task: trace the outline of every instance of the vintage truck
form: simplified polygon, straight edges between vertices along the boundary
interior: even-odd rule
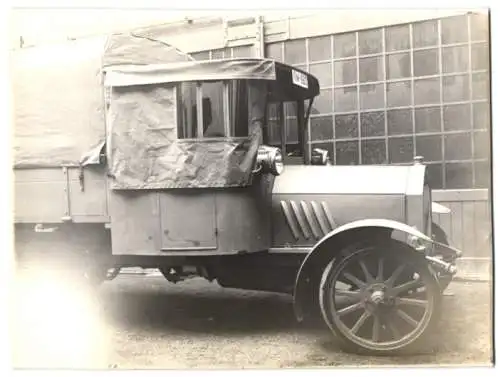
[[[397,166],[332,166],[326,150],[310,148],[308,119],[320,86],[318,80],[307,72],[265,58],[249,58],[197,61],[161,40],[136,32],[67,42],[63,45],[23,49],[14,53],[15,143],[15,248],[21,264],[38,255],[46,268],[61,266],[72,276],[84,277],[95,285],[114,278],[123,267],[158,268],[168,281],[175,282],[198,275],[225,287],[286,293],[293,296],[295,313],[299,321],[314,313],[319,314],[347,351],[380,354],[411,351],[423,343],[438,321],[442,293],[456,271],[455,261],[461,252],[433,238],[432,212],[446,210],[433,203],[425,165],[418,156],[412,164]],[[291,119],[296,122],[297,138],[291,143],[287,126]]]

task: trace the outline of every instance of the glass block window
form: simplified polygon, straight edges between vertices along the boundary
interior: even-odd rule
[[[265,48],[265,53],[266,57],[277,61],[284,62],[283,53],[283,44],[281,43],[274,43],[270,44],[267,44]]]
[[[330,61],[332,57],[332,36],[322,36],[309,39],[308,47],[309,51],[309,62],[326,61]]]
[[[396,53],[387,55],[386,60],[386,78],[390,80],[391,79],[395,79],[406,78],[411,76],[411,67],[410,52],[405,52],[403,53]]]
[[[358,77],[358,68],[356,59],[351,59],[349,60],[344,60],[335,62],[334,67],[334,77],[335,75],[334,81],[336,86],[349,85],[356,84]]]
[[[335,133],[336,139],[346,139],[357,138],[358,136],[359,125],[358,124],[358,114],[342,114],[335,116]]]
[[[314,63],[309,66],[309,72],[315,76],[319,81],[321,87],[332,87],[332,63],[327,62],[325,63]]]
[[[382,139],[371,139],[365,140],[361,139],[361,156],[362,164],[382,164],[386,163],[387,159],[386,152],[386,140]]]
[[[422,133],[436,133],[442,131],[441,126],[441,106],[433,106],[431,107],[420,107],[415,109],[415,131],[417,134]]]
[[[438,31],[438,20],[428,20],[430,21],[417,22],[412,25],[413,39],[413,48],[419,48],[438,45],[439,36]]]
[[[410,31],[409,25],[398,25],[396,26],[390,26],[385,29],[385,44],[387,52],[406,50],[410,48]]]
[[[284,60],[287,64],[294,65],[304,63],[306,62],[306,44],[304,39],[297,40],[287,41],[284,46]]]
[[[447,73],[464,72],[468,71],[469,65],[469,51],[468,46],[456,46],[454,47],[443,47],[442,52],[442,63],[443,73]]]
[[[392,137],[388,139],[389,147],[389,163],[401,163],[412,162],[414,155],[413,136],[407,136],[405,137]]]
[[[356,39],[356,33],[347,33],[334,36],[334,58],[342,58],[356,56],[357,52]]]
[[[443,123],[444,131],[448,131],[471,130],[471,117],[470,110],[471,106],[468,104],[460,104],[456,105],[447,105],[443,106]]]
[[[314,102],[310,123],[311,131],[311,145],[322,145],[333,153],[332,160],[335,164],[402,164],[411,162],[415,155],[423,155],[428,166],[432,188],[439,189],[477,188],[488,184],[490,178],[484,176],[490,161],[490,69],[488,15],[470,13],[462,15],[370,29],[271,43],[266,45],[266,56],[304,69],[316,76],[320,82],[321,94]]]
[[[411,134],[413,133],[413,124],[412,109],[406,108],[408,109],[399,109],[387,110],[388,135]]]
[[[407,106],[412,104],[412,81],[397,81],[393,82],[386,82],[387,102],[387,107],[396,107]]]
[[[358,109],[358,86],[350,86],[346,87],[334,88],[334,106],[335,112],[346,112],[353,111]]]
[[[365,58],[359,58],[359,80],[361,83],[382,81],[384,76],[383,73],[383,61],[382,57],[369,57]]]
[[[358,33],[359,47],[359,55],[365,55],[370,54],[381,53],[383,44],[382,41],[382,29],[375,29],[373,30],[361,31]]]
[[[334,136],[333,131],[333,119],[331,115],[326,116],[311,117],[311,140],[314,141],[332,140]]]
[[[413,71],[414,76],[428,76],[437,74],[439,71],[439,49],[426,49],[424,50],[420,50],[414,51],[413,56],[413,61],[414,73]]]
[[[362,112],[360,115],[360,122],[361,136],[364,137],[385,136],[385,111],[375,111],[373,112]]]
[[[451,17],[441,20],[441,38],[442,44],[447,44],[466,43],[468,39],[468,33],[467,16],[463,15],[465,16]]]

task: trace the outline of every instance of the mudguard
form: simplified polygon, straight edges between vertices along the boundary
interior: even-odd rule
[[[327,241],[330,242],[335,238],[345,235],[349,232],[363,230],[367,230],[371,229],[375,231],[388,232],[390,236],[395,230],[407,235],[402,240],[415,249],[415,252],[428,252],[430,248],[436,245],[443,249],[447,249],[458,257],[461,255],[461,251],[449,246],[435,241],[415,228],[403,223],[397,221],[384,219],[365,219],[348,223],[335,229],[323,237],[312,249],[305,258],[302,263],[297,274],[294,289],[294,309],[296,317],[299,321],[303,319],[302,303],[310,281],[308,271],[312,261],[321,253],[322,247]],[[345,244],[339,243],[338,249],[333,250],[334,253],[345,246]]]

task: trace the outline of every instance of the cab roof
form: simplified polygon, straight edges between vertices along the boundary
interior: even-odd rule
[[[112,87],[123,86],[148,85],[154,84],[193,81],[235,80],[239,79],[250,80],[268,80],[270,84],[270,93],[273,100],[298,100],[311,99],[319,94],[319,83],[316,77],[304,71],[280,62],[271,59],[253,58],[235,58],[231,59],[185,61],[162,64],[135,65],[131,64],[108,66],[104,68],[105,78],[104,85]]]

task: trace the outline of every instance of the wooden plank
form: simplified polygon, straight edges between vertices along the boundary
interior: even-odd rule
[[[490,239],[491,235],[491,222],[488,216],[488,203],[483,201],[484,202],[475,202],[474,215],[474,222],[475,224],[474,231],[476,234],[476,241],[474,251],[474,257],[492,257],[491,248],[491,243]]]
[[[492,214],[491,216],[492,208],[491,201],[490,203],[489,201],[485,203],[485,229],[486,227],[488,231],[487,234],[487,239],[485,243],[485,252],[487,256],[492,257],[493,251],[492,243],[493,233]]]
[[[451,214],[447,214],[439,215],[439,225],[446,234],[450,242],[451,242],[451,236],[452,238],[451,229],[451,218],[453,215],[453,213],[449,213]]]
[[[454,202],[450,203],[451,215],[450,213],[451,232],[450,243],[454,246],[460,249],[463,249],[462,235],[463,233],[462,228],[463,230],[462,223],[462,202]]]
[[[440,222],[440,215],[438,214],[433,213],[432,216],[432,222],[438,224],[439,226]]]
[[[469,190],[432,190],[432,200],[436,202],[448,202],[469,201],[485,201],[490,200],[488,190],[486,189],[473,189]],[[446,203],[441,204],[446,205]]]
[[[22,169],[14,169],[14,182],[47,182],[60,181],[65,180],[63,170],[60,166],[59,168],[44,168]]]
[[[15,222],[36,223],[59,223],[66,214],[66,181],[61,180],[56,181],[40,182],[16,182],[14,186],[15,198],[15,205],[14,210],[15,218]]]
[[[104,167],[99,168],[84,168],[84,176],[85,182],[90,181],[102,181],[106,180],[106,171]],[[80,168],[68,168],[68,176],[70,181],[75,181],[79,182]]]
[[[462,244],[463,242],[462,250],[465,255],[474,255],[476,246],[476,234],[474,230],[475,224],[475,202],[462,202]]]
[[[103,180],[85,180],[85,190],[81,191],[80,183],[76,181],[69,181],[70,205],[70,212],[71,216],[103,216],[107,215],[107,205],[106,182]]]
[[[84,176],[83,187],[83,192],[80,180],[80,169],[76,168],[70,168],[68,172],[69,181],[68,185],[69,189],[70,211],[71,217],[75,216],[79,218],[86,216],[92,217],[99,216],[103,217],[108,215],[108,199],[105,169],[101,168],[83,169]]]

